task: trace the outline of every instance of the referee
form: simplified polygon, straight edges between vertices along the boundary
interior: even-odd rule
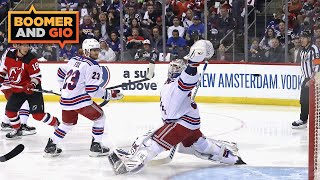
[[[298,51],[298,58],[300,58],[301,64],[301,70],[304,77],[304,80],[301,86],[300,98],[301,110],[300,115],[300,119],[293,122],[292,124],[292,128],[295,129],[302,129],[307,127],[307,123],[309,112],[309,88],[310,80],[314,74],[314,73],[319,71],[319,65],[314,65],[312,61],[319,58],[319,50],[316,46],[312,44],[311,39],[311,33],[308,31],[303,31],[300,36],[301,44],[302,48],[301,49],[299,53]]]

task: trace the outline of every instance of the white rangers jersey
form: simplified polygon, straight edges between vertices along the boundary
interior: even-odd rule
[[[8,47],[4,53],[3,53],[1,58],[0,61],[0,67],[4,67],[5,66],[1,64],[4,63],[6,56],[8,51],[15,49],[14,47],[9,47],[9,49]],[[1,85],[0,90],[10,89],[12,87],[6,86],[2,86]],[[3,84],[9,83],[8,76],[7,74],[6,76],[3,83],[5,83]]]
[[[165,123],[176,122],[185,127],[192,130],[200,128],[200,120],[199,111],[195,102],[191,98],[191,91],[196,85],[199,78],[199,74],[192,76],[188,75],[184,70],[180,76],[173,81],[166,83],[163,87],[161,91],[161,98],[160,107],[162,119]]]
[[[94,60],[87,57],[77,56],[70,59],[66,65],[59,68],[57,73],[58,77],[58,81],[61,86],[61,93],[60,104],[63,110],[74,110],[79,109],[83,107],[91,105],[93,102],[91,98],[94,97],[102,98],[105,94],[105,90],[99,86],[102,81],[102,77],[103,73],[98,63]]]

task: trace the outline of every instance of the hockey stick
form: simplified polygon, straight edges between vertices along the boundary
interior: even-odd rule
[[[176,151],[178,145],[175,145],[170,151],[169,156],[162,159],[158,159],[150,161],[149,163],[151,166],[155,166],[160,165],[167,164],[171,162],[173,158]],[[203,68],[203,69],[202,73],[199,79],[195,88],[195,90],[192,97],[192,100],[196,99],[195,98],[201,83],[201,81],[204,75],[204,73],[207,67],[208,63],[207,59]]]
[[[134,81],[132,81],[129,83],[124,83],[117,85],[106,88],[105,88],[106,90],[113,89],[126,86],[133,84],[142,82],[147,81],[153,78],[154,77],[154,73],[155,63],[154,61],[150,61],[148,69],[148,73],[146,77],[146,78]],[[98,106],[102,107],[106,105],[111,100],[105,100]]]
[[[46,93],[53,94],[59,96],[61,96],[61,94],[53,92],[52,90],[47,90],[41,89],[43,90],[37,89],[31,89],[32,91],[37,92]],[[10,87],[15,88],[22,89],[25,87],[9,84],[1,84],[1,85]]]
[[[0,162],[4,162],[9,160],[21,153],[24,149],[24,145],[22,144],[17,145],[13,150],[12,150],[8,153],[0,157]]]

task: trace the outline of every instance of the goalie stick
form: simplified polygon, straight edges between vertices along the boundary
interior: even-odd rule
[[[21,153],[24,149],[24,145],[22,144],[17,145],[13,150],[12,150],[8,153],[0,157],[0,162],[4,162],[9,160]]]
[[[133,84],[142,82],[147,81],[153,78],[154,77],[154,73],[155,63],[154,61],[150,61],[148,69],[148,75],[147,73],[146,78],[134,81],[132,81],[129,83],[124,83],[117,85],[106,88],[105,88],[106,90],[113,89],[126,86]],[[109,101],[105,100],[98,106],[102,107],[106,105],[106,103],[107,105]]]
[[[172,160],[176,151],[178,145],[175,145],[174,147],[170,149],[169,157],[168,155],[167,157],[160,159],[156,159],[149,162],[149,165],[154,166],[166,164],[170,163]],[[202,73],[198,81],[194,92],[192,96],[192,100],[196,99],[195,98],[201,83],[201,81],[204,75],[204,73],[207,67],[208,63],[208,61],[205,61],[205,65],[204,65]]]

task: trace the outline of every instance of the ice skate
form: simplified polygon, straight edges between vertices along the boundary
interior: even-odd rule
[[[9,133],[6,134],[6,139],[11,140],[17,139],[21,139],[22,133],[21,127],[20,129],[14,129]]]
[[[3,131],[9,131],[13,130],[12,126],[8,123],[6,123],[2,122],[1,125],[1,129],[0,130]]]
[[[24,136],[36,134],[36,128],[31,126],[29,126],[26,124],[21,124],[22,136]]]
[[[303,121],[299,119],[299,120],[294,121],[292,124],[292,129],[303,129],[307,128],[307,121]]]
[[[92,138],[92,142],[91,144],[89,156],[92,157],[107,156],[110,151],[110,149],[104,146],[103,145],[101,142],[94,142],[94,138]]]
[[[56,144],[54,144],[52,139],[50,137],[44,151],[45,152],[44,157],[54,157],[58,156],[62,153],[62,149],[58,148]]]

